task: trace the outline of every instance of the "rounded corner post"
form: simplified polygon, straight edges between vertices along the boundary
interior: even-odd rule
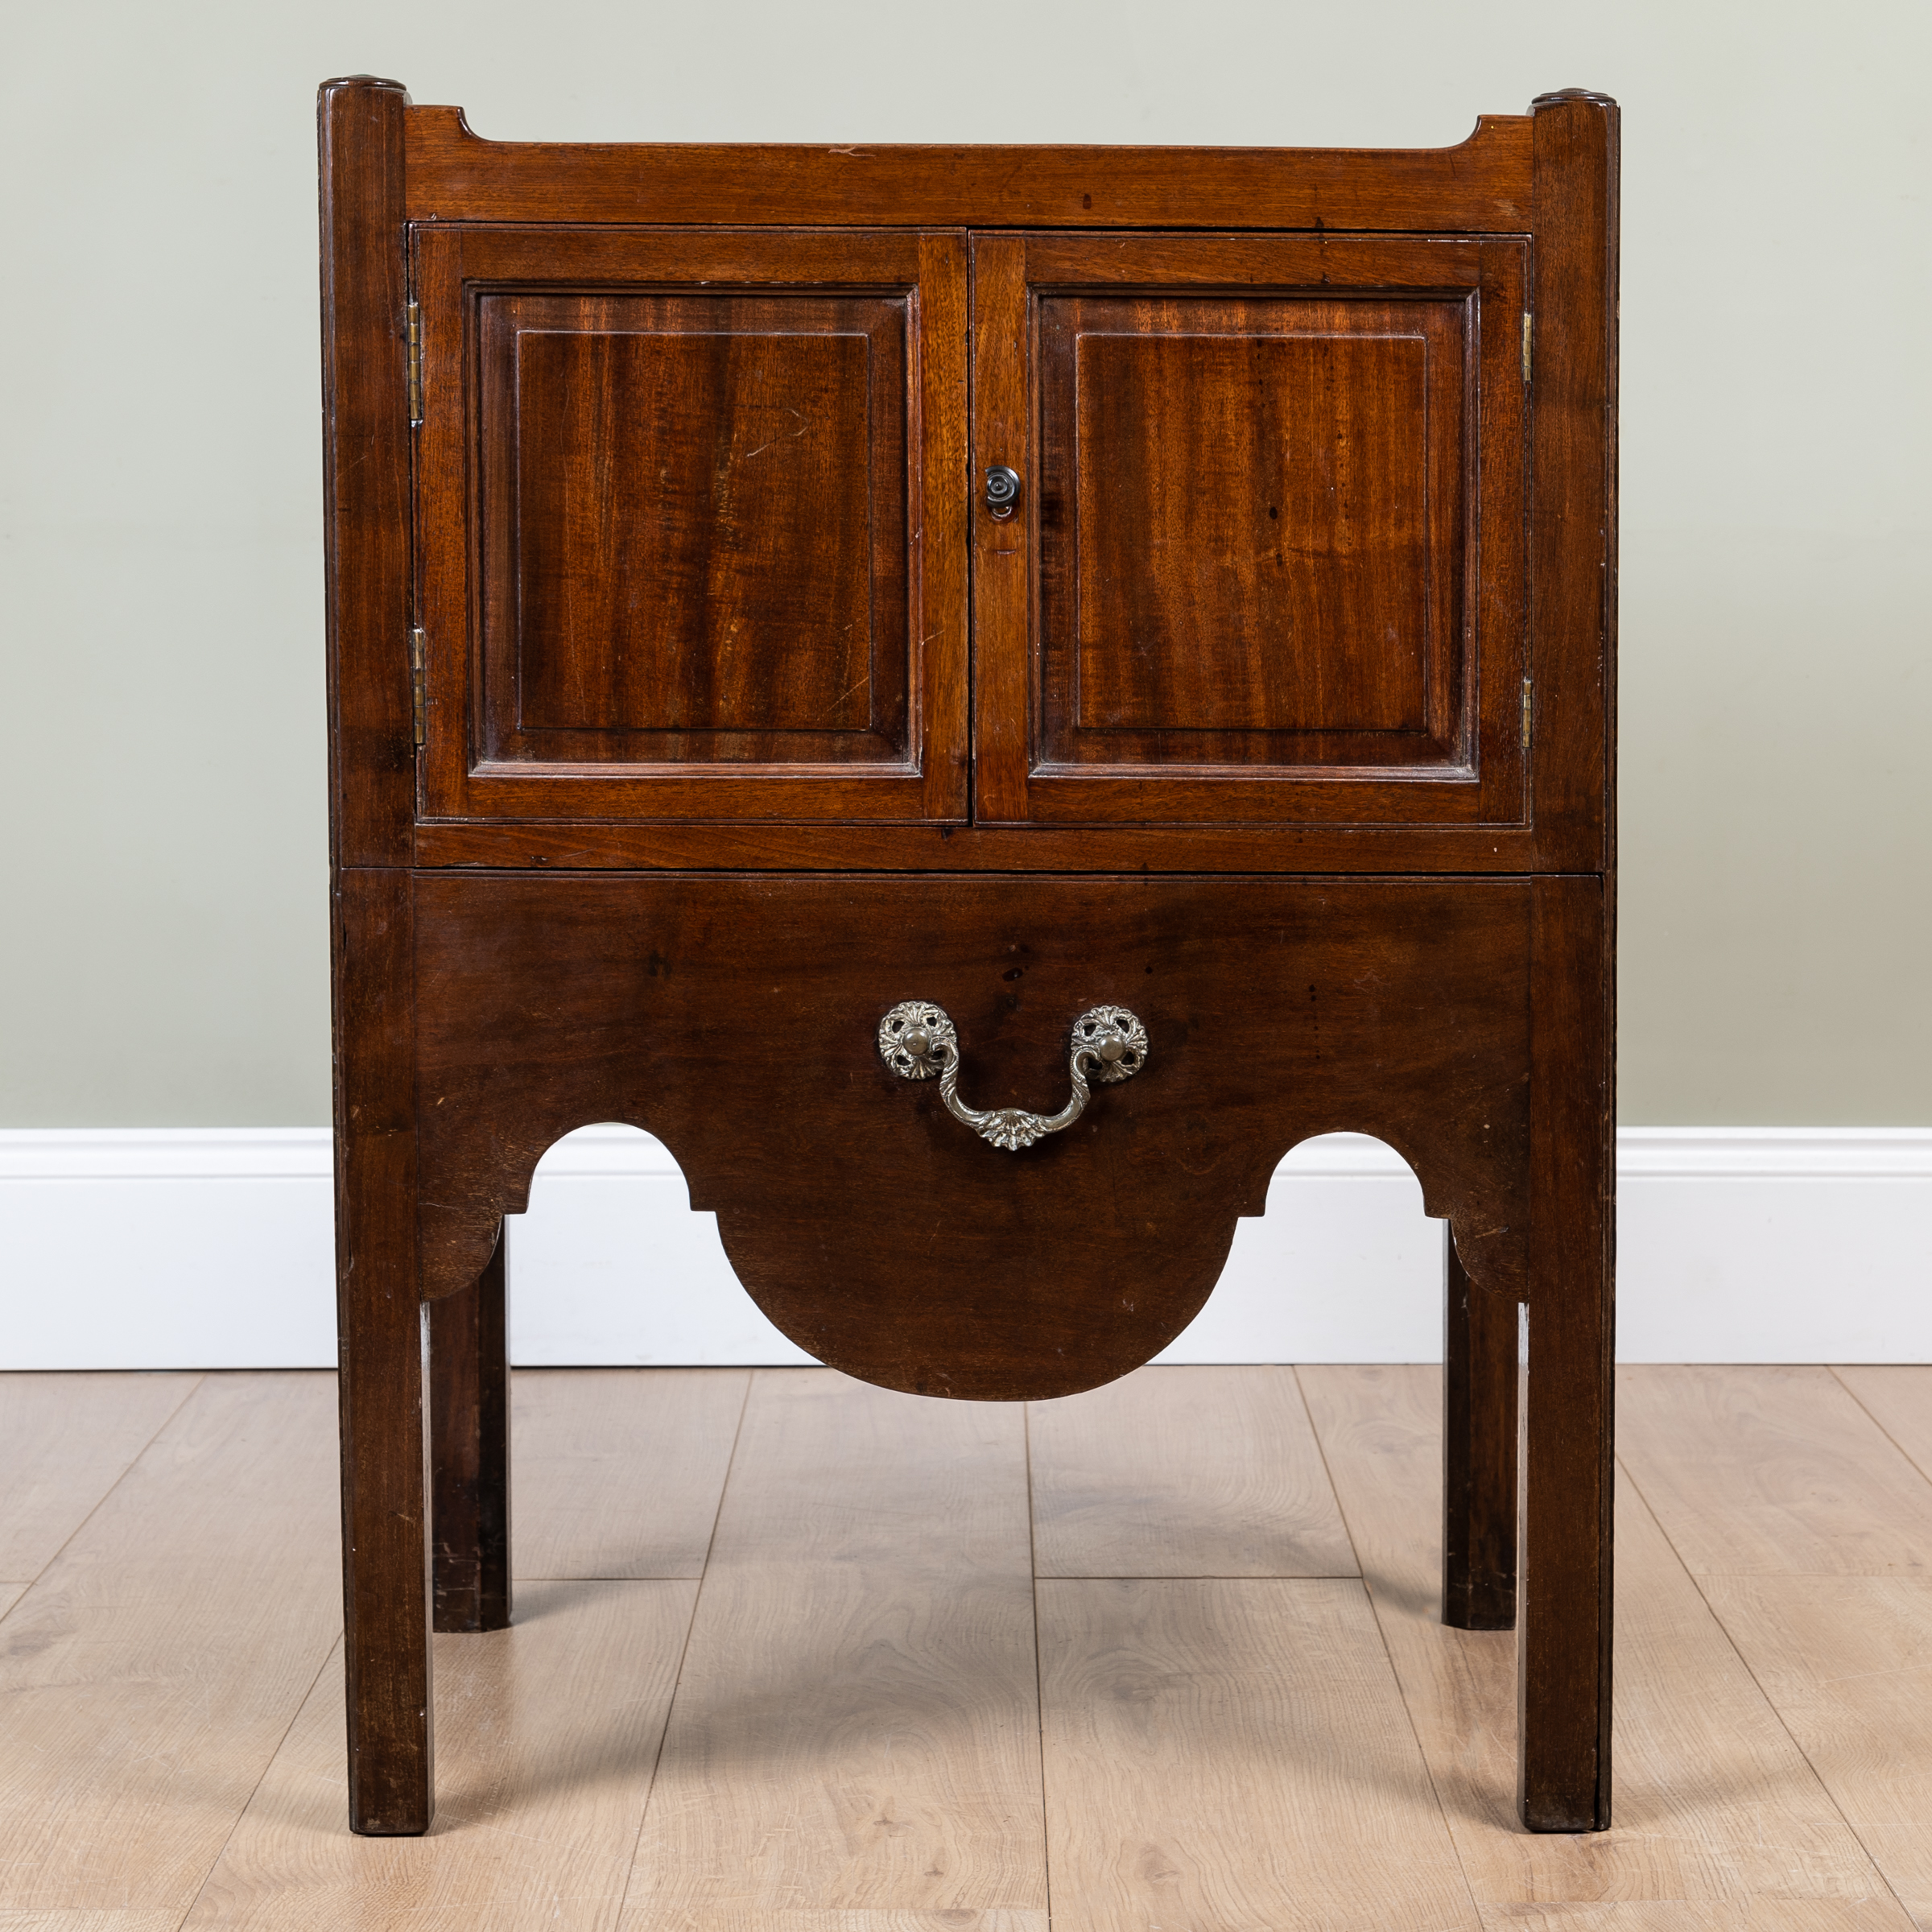
[[[336,866],[406,865],[411,861],[415,782],[412,716],[407,681],[398,671],[411,609],[406,244],[406,93],[398,84],[359,77],[323,83],[318,99],[324,492],[325,621],[332,733],[331,854]]]
[[[1536,880],[1533,946],[1530,1257],[1519,1611],[1520,1816],[1531,1831],[1604,1830],[1610,1822],[1613,1322],[1614,732],[1619,119],[1608,97],[1573,89],[1534,103],[1532,622],[1540,741],[1532,780],[1536,821],[1574,861],[1574,872]]]
[[[1570,90],[1540,99],[1534,119],[1534,265],[1530,309],[1534,320],[1534,373],[1531,398],[1533,664],[1538,730],[1531,779],[1535,821],[1565,857],[1563,869],[1610,873],[1614,847],[1615,666],[1616,613],[1617,411],[1620,130],[1618,107],[1608,97]]]
[[[1535,97],[1531,104],[1531,113],[1540,113],[1549,109],[1579,102],[1616,110],[1619,105],[1614,97],[1600,91],[1581,88],[1569,88],[1551,91]]]
[[[326,104],[332,95],[351,90],[378,90],[399,96],[401,105],[408,106],[411,102],[405,85],[398,80],[364,73],[330,77],[320,83],[317,90],[319,104]]]
[[[331,736],[330,798],[336,1227],[345,1628],[351,1826],[361,1834],[415,1835],[427,1830],[433,1811],[425,1308],[419,1293],[414,993],[413,737],[408,682],[399,672],[410,609],[409,430],[407,404],[404,91],[396,84],[359,76],[324,84],[318,97],[324,485],[325,613]]]

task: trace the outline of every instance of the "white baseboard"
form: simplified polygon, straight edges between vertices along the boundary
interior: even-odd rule
[[[322,1366],[334,1360],[329,1136],[325,1130],[15,1130],[0,1131],[0,1368],[25,1369]],[[1932,1352],[1932,1130],[1633,1129],[1620,1133],[1619,1357],[1627,1361],[1927,1361]],[[738,1287],[718,1243],[714,1216],[690,1213],[683,1176],[662,1144],[630,1129],[581,1129],[549,1151],[511,1236],[513,1354],[525,1364],[778,1364],[809,1359],[774,1330]],[[1278,1170],[1265,1217],[1241,1221],[1224,1279],[1199,1317],[1160,1359],[1170,1361],[1423,1361],[1440,1359],[1441,1229],[1422,1216],[1418,1184],[1392,1150],[1363,1136],[1334,1135],[1303,1144]]]

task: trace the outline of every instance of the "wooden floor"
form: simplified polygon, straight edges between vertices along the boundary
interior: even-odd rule
[[[1358,1932],[1932,1931],[1932,1368],[1637,1368],[1621,1378],[1616,1821],[1605,1835],[1532,1838],[1513,1824],[1513,1637],[1446,1631],[1436,1621],[1439,1377],[1425,1368],[1149,1369],[1097,1393],[1025,1410],[902,1397],[817,1370],[526,1372],[516,1378],[518,1625],[507,1633],[436,1640],[439,1820],[427,1839],[354,1839],[345,1823],[332,1378],[318,1374],[7,1376],[0,1392],[0,1932],[204,1932],[246,1926],[426,1932]]]

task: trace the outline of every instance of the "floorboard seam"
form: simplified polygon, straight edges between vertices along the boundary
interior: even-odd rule
[[[26,1599],[142,1460],[160,1435],[181,1413],[183,1409],[205,1386],[209,1372],[197,1372],[194,1381],[135,1451],[128,1457],[122,1469],[30,1579],[21,1596],[2,1616],[10,1616]]]
[[[733,1439],[720,1488],[706,1551],[693,1595],[670,1697],[667,1700],[658,1745],[639,1810],[633,1847],[612,1925],[613,1930],[621,1926],[635,1870],[638,1852],[658,1777],[708,1573],[709,1566],[742,1435],[742,1428],[758,1369],[747,1368],[739,1416],[734,1426]]]
[[[308,1686],[294,1702],[288,1722],[263,1760],[262,1767],[246,1797],[237,1808],[233,1819],[177,1924],[176,1932],[187,1925],[248,1812],[256,1796],[331,1662],[344,1641],[339,1636],[329,1642]]]
[[[1859,1396],[1856,1390],[1839,1375],[1837,1364],[1824,1364],[1828,1373],[1918,1475],[1929,1484],[1932,1484],[1932,1472],[1921,1465],[1916,1458],[1894,1437],[1881,1419]]]
[[[1819,1790],[1867,1859],[1875,1877],[1898,1906],[1906,1926],[1916,1927],[1918,1921],[1831,1789],[1724,1621],[1723,1615],[1705,1591],[1702,1577],[1688,1565],[1658,1513],[1649,1503],[1633,1472],[1620,1455],[1616,1459],[1651,1521],[1693,1587],[1710,1616],[1802,1760],[1812,1773]]]
[[[1039,1581],[1165,1582],[1169,1581],[1282,1581],[1285,1582],[1332,1581],[1357,1583],[1364,1581],[1360,1571],[1344,1573],[1259,1572],[1183,1574],[1163,1571],[1148,1573],[1113,1573],[1104,1574],[1036,1573]]]
[[[1298,1364],[1290,1368],[1296,1391],[1316,1447],[1336,1512],[1348,1536],[1359,1575],[1352,1579],[1312,1579],[1309,1580],[1357,1580],[1364,1592],[1404,1715],[1438,1811],[1439,1819],[1463,1880],[1474,1925],[1480,1930],[1486,1921],[1455,1831],[1449,1825],[1446,1803],[1410,1705],[1401,1672],[1396,1664],[1379,1605],[1330,1463],[1328,1452],[1300,1381]]]
[[[1036,1739],[1039,1771],[1040,1816],[1045,1909],[1049,1932],[1052,1930],[1052,1877],[1044,1732],[1043,1666],[1041,1649],[1041,1624],[1038,1590],[1041,1579],[1038,1566],[1037,1530],[1030,1442],[1030,1403],[1021,1404],[1029,1539],[1030,1594],[1034,1633],[1036,1685]],[[1047,1579],[1051,1580],[1102,1580],[1099,1579]]]

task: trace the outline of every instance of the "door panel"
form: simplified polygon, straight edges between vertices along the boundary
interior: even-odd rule
[[[870,335],[856,324],[869,322],[880,337],[881,387],[890,399],[903,390],[901,304],[485,297],[483,312],[485,631],[486,687],[510,700],[491,734],[493,756],[542,755],[552,733],[583,734],[576,755],[623,758],[632,746],[601,741],[616,734],[663,735],[656,756],[742,758],[796,750],[767,739],[824,736],[823,757],[904,758],[906,566],[903,490],[869,486],[904,474],[903,412],[872,406]]]
[[[979,814],[989,820],[1231,819],[1346,823],[1521,819],[1522,503],[1521,244],[1382,238],[980,236],[976,236],[976,463],[1012,463],[1032,485],[1025,537],[980,519],[976,539],[980,689],[1025,692],[1026,726],[978,715]],[[977,399],[1007,397],[997,419]]]
[[[956,819],[964,815],[963,519],[956,483],[963,428],[964,240],[952,236],[424,229],[417,237],[426,356],[419,489],[424,622],[431,669],[423,801],[432,816]]]
[[[1041,538],[1043,754],[1048,762],[1157,764],[1439,763],[1461,747],[1457,625],[1463,384],[1459,304],[1208,298],[1195,301],[1046,297],[1038,316],[1042,502],[1060,513],[1043,519]]]

